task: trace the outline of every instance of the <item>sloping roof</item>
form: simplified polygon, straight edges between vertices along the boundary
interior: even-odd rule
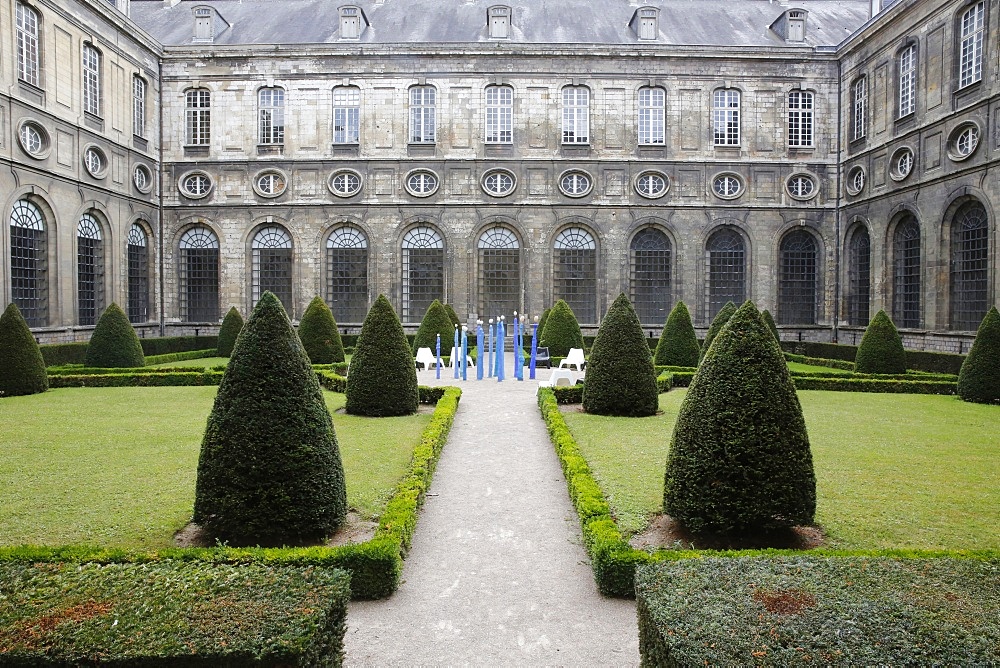
[[[868,19],[869,0],[795,0],[787,3],[764,0],[655,0],[641,4],[624,0],[523,0],[516,4],[507,0],[263,0],[183,0],[170,7],[161,0],[131,0],[131,18],[165,46],[193,45],[193,9],[197,6],[212,6],[229,25],[213,40],[215,45],[280,45],[336,43],[385,44],[434,44],[492,42],[520,44],[579,44],[622,45],[649,44],[736,47],[775,47],[787,44],[768,28],[789,7],[808,10],[805,42],[791,43],[787,46],[836,46]],[[369,23],[358,40],[340,40],[338,7],[345,5],[361,7]],[[658,7],[660,39],[639,41],[629,24],[638,6]],[[511,37],[505,40],[490,40],[487,30],[487,7],[503,4],[513,7]]]

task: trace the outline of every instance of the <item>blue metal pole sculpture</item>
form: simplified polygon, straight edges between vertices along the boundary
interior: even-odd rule
[[[477,359],[476,363],[477,371],[477,380],[482,380],[484,373],[483,367],[484,363],[484,333],[482,325],[482,320],[477,320],[476,334],[477,344]]]
[[[468,327],[464,325],[462,326],[461,347],[461,373],[463,382],[467,380],[468,347]]]
[[[514,332],[513,336],[514,358],[514,376],[517,381],[523,381],[523,365],[521,359],[522,348],[521,329],[521,321],[516,311],[514,313]]]
[[[492,378],[494,375],[494,347],[495,325],[493,319],[489,319],[488,326],[489,324],[488,337],[488,362],[487,367],[488,377]]]
[[[440,332],[436,336],[436,378],[440,380],[441,374],[441,355],[440,353],[441,349]]]
[[[454,331],[454,340],[451,358],[451,362],[454,370],[454,379],[459,379],[459,366],[457,358],[457,355],[459,351],[459,335],[458,326],[456,323]]]
[[[503,382],[505,375],[504,363],[505,351],[504,353],[505,343],[505,316],[501,315],[499,319],[497,341],[498,339],[497,360],[497,376],[498,382]]]
[[[531,348],[531,353],[529,371],[529,378],[534,381],[536,377],[537,338],[538,322],[538,316],[535,315],[533,325],[533,332]]]

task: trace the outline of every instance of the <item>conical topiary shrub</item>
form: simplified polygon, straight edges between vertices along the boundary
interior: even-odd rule
[[[551,309],[548,317],[545,322],[545,329],[540,334],[540,345],[549,348],[550,356],[566,357],[570,348],[578,348],[583,349],[583,336],[578,322],[569,304],[560,298]]]
[[[244,325],[244,320],[234,305],[230,309],[223,320],[218,336],[217,349],[218,356],[225,357],[231,357],[238,336]]]
[[[309,358],[313,364],[328,364],[345,362],[345,355],[343,345],[333,314],[325,302],[317,295],[312,300],[300,320],[298,331],[298,335]]]
[[[462,326],[462,323],[457,314],[453,308],[450,304],[443,304],[448,316],[452,323],[452,328],[453,330],[455,325]]]
[[[541,337],[548,317],[551,311],[551,308],[547,308],[543,310],[543,311],[539,319],[537,328],[536,333],[539,339],[539,346],[543,345],[541,342]]]
[[[762,317],[765,323],[778,343],[780,348],[780,335],[775,322],[772,316],[769,311],[765,309],[762,313]]]
[[[667,462],[664,492],[664,510],[692,532],[741,533],[789,527],[813,522],[816,502],[815,477],[807,432],[797,395],[784,359],[753,304],[749,301],[739,308],[718,336],[693,379],[678,414]]]
[[[663,329],[654,354],[654,364],[687,367],[696,367],[699,361],[700,353],[700,348],[689,312],[683,301],[678,301],[670,312]]]
[[[856,373],[879,374],[902,374],[906,372],[906,360],[901,338],[894,324],[884,311],[880,310],[870,322],[867,327],[856,353],[855,368]]]
[[[414,352],[422,347],[427,347],[434,351],[436,347],[436,336],[440,333],[441,337],[442,355],[448,355],[452,346],[455,327],[445,307],[441,302],[435,299],[428,308],[415,336],[412,349]]]
[[[700,359],[704,358],[713,340],[721,330],[728,320],[737,310],[735,304],[729,300],[717,314],[711,323],[700,351]]]
[[[996,404],[1000,403],[1000,314],[995,306],[987,312],[980,325],[972,347],[961,368],[958,379],[958,394],[965,401],[980,403]]]
[[[0,397],[26,395],[43,392],[49,389],[45,363],[36,341],[16,304],[10,303],[0,317]]]
[[[117,368],[124,367],[141,367],[145,365],[143,350],[135,331],[124,312],[116,303],[112,303],[103,312],[96,325],[87,348],[85,363],[87,367]]]
[[[413,414],[418,407],[419,399],[415,363],[401,324],[390,303],[384,295],[380,295],[371,308],[363,324],[352,360],[346,388],[346,411],[352,414],[376,417]]]
[[[582,400],[584,410],[589,413],[620,416],[643,417],[655,414],[658,408],[658,392],[652,358],[639,320],[628,298],[622,293],[613,303],[601,323],[588,360]]]
[[[249,317],[228,364],[207,423],[198,466],[194,519],[211,538],[239,545],[270,545],[293,544],[326,538],[337,530],[346,517],[347,505],[344,475],[335,431],[320,386],[303,347],[278,299],[270,292],[265,292]]]

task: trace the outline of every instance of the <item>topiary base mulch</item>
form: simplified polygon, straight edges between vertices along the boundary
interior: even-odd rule
[[[344,521],[333,535],[324,541],[303,542],[295,546],[318,546],[335,547],[351,544],[361,544],[373,539],[378,527],[378,522],[363,519],[361,515],[354,511],[349,511]],[[174,534],[174,545],[181,548],[202,547],[208,548],[216,546],[216,541],[199,525],[191,522]]]
[[[714,534],[710,533],[694,534],[684,529],[676,520],[665,514],[659,514],[654,517],[644,531],[633,536],[628,542],[633,548],[645,550],[668,549],[725,550],[766,549],[764,548],[808,550],[825,546],[826,538],[821,528],[814,526],[798,526],[761,533],[738,535]]]

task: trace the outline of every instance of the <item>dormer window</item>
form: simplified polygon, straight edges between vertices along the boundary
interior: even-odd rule
[[[362,13],[358,7],[348,6],[340,7],[340,22],[341,20],[340,35],[341,39],[359,39],[362,29]]]
[[[214,41],[213,9],[205,7],[198,7],[194,9],[195,22],[194,31],[194,42],[210,42]]]
[[[488,9],[488,21],[489,37],[492,39],[506,39],[510,37],[510,20],[511,8],[504,6],[495,6]]]
[[[788,25],[788,30],[787,41],[803,41],[805,38],[805,24],[806,12],[799,10],[790,10],[787,17]]]
[[[637,35],[640,40],[652,40],[656,39],[658,34],[657,17],[658,12],[656,8],[645,7],[638,10],[638,26]]]

